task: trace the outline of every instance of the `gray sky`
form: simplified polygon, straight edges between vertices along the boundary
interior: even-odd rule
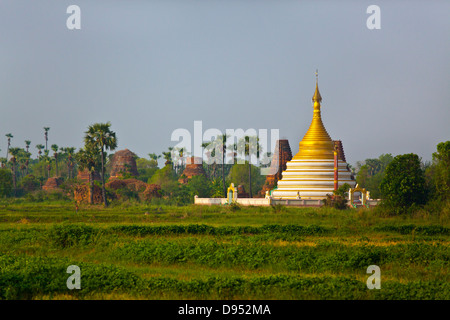
[[[294,154],[312,119],[311,98],[314,92],[315,70],[319,68],[319,85],[322,98],[322,119],[331,137],[342,140],[349,164],[385,153],[399,154],[414,153],[429,161],[437,143],[450,140],[450,34],[450,1],[306,1],[206,0],[160,1],[2,0],[0,6],[0,156],[6,156],[6,133],[13,133],[12,146],[24,147],[24,140],[32,140],[33,158],[36,154],[35,144],[45,143],[43,126],[49,126],[49,145],[81,147],[84,132],[91,123],[110,121],[119,141],[118,150],[127,148],[144,158],[150,152],[160,153],[177,142],[171,142],[171,133],[179,127],[193,131],[194,120],[203,120],[203,129],[279,129],[281,137],[288,139]],[[366,26],[367,6],[377,4],[381,10],[381,30],[369,30]],[[81,7],[81,30],[68,30],[66,9],[71,3]]]

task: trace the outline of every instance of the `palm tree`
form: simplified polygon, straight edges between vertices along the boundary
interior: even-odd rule
[[[38,150],[38,158],[40,159],[42,153],[42,149],[46,148],[41,144],[39,144],[35,146]]]
[[[27,151],[25,151],[23,157],[24,155],[24,163],[26,171],[26,174],[24,175],[28,175],[29,171],[29,161],[31,157],[31,153]]]
[[[26,152],[29,152],[29,149],[31,142],[30,140],[25,140],[26,148]]]
[[[47,148],[48,135],[48,131],[50,130],[50,127],[44,127],[44,131],[45,131],[44,135],[45,139],[45,150],[49,150]]]
[[[79,170],[84,171],[86,168],[89,173],[89,203],[92,204],[93,202],[93,196],[94,176],[94,172],[97,171],[98,166],[99,162],[102,162],[98,159],[99,154],[98,150],[96,150],[91,146],[87,146],[79,150],[75,155]]]
[[[183,158],[185,154],[185,148],[179,148],[178,150],[178,154],[180,158],[181,162],[179,170],[181,172],[183,172],[184,165],[183,160]]]
[[[202,148],[207,150],[211,148],[212,144],[211,140],[210,142],[203,142],[201,145]],[[208,159],[207,163],[211,162],[209,161],[210,157],[214,157],[215,151],[215,149],[211,150],[213,151],[207,151],[206,154],[208,158]],[[210,171],[210,166],[206,164],[203,165],[207,171],[207,175],[209,176],[213,176],[212,175]],[[204,150],[203,152],[202,150],[202,158],[203,156]],[[214,162],[213,166],[215,164]],[[203,161],[202,162],[203,164]]]
[[[217,137],[216,141],[221,141],[222,143],[222,176],[223,188],[224,196],[226,199],[227,195],[226,193],[225,174],[225,158],[227,147],[226,145],[228,136],[226,134],[222,134]]]
[[[73,167],[74,167],[73,158],[74,153],[76,149],[77,148],[72,147],[68,147],[64,149],[67,154],[68,158],[67,164],[68,170],[68,179],[71,179],[71,175]]]
[[[44,150],[44,155],[40,158],[44,160],[47,165],[46,167],[47,169],[47,178],[50,178],[51,164],[51,159],[49,155],[49,150]]]
[[[7,162],[7,158],[1,157],[0,159],[1,167],[4,168],[5,168]]]
[[[51,147],[52,151],[53,149],[55,162],[56,173],[56,177],[58,177],[58,147],[59,149],[58,145],[54,144],[52,144]]]
[[[244,150],[244,153],[245,157],[248,157],[249,187],[249,194],[250,198],[252,198],[251,169],[251,156],[254,155],[258,158],[259,158],[260,151],[261,147],[259,144],[259,138],[255,136],[254,137],[246,136],[245,136],[238,141],[237,146],[237,150]]]
[[[8,160],[9,150],[10,146],[11,138],[13,138],[13,135],[10,133],[9,133],[5,135],[8,139],[7,151],[7,155],[6,157]]]
[[[110,130],[111,122],[105,123],[96,123],[88,127],[88,129],[85,133],[85,145],[93,147],[100,150],[101,154],[101,168],[102,190],[102,194],[104,201],[105,208],[108,204],[106,196],[105,183],[104,171],[105,165],[105,154],[106,150],[114,150],[117,146],[117,140],[115,132]]]
[[[156,164],[155,168],[156,167],[158,167],[158,159],[161,158],[161,155],[158,155],[154,153],[150,153],[148,154],[151,161],[153,160]]]
[[[35,146],[38,150],[38,156],[39,162],[41,161],[41,157],[42,151],[45,147],[43,146],[45,145],[39,144]],[[44,172],[42,172],[42,176],[44,177]]]
[[[12,164],[13,183],[14,192],[14,196],[16,192],[16,168],[15,166],[17,158],[16,158],[19,153],[21,149],[19,148],[10,148],[9,151],[11,158],[10,160]]]
[[[170,164],[171,166],[172,164],[172,153],[173,147],[169,147],[168,150],[170,151],[166,152],[162,152],[164,159],[166,160],[165,165],[166,166]]]

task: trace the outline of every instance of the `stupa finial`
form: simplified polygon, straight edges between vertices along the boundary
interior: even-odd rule
[[[322,98],[319,91],[318,86],[318,71],[317,68],[315,73],[316,77],[316,87],[314,95],[312,99],[313,103],[315,102],[319,102],[319,104],[322,100]]]

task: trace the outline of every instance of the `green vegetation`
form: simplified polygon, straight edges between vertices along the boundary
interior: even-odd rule
[[[269,207],[240,207],[238,211],[230,206],[199,207],[195,206],[126,205],[94,206],[81,206],[77,213],[72,202],[62,200],[58,201],[28,202],[19,199],[0,201],[0,299],[446,299],[450,299],[449,249],[450,231],[450,205],[438,212],[422,211],[394,216],[389,212],[370,209],[297,208],[285,207],[275,210]],[[381,268],[381,290],[370,290],[366,287],[367,267],[374,264]],[[66,270],[72,264],[81,268],[81,290],[67,290],[66,281],[69,276]]]
[[[161,155],[150,153],[148,159],[136,157],[139,184],[133,189],[120,180],[115,181],[117,188],[107,188],[111,157],[106,151],[116,149],[117,140],[108,123],[88,126],[82,150],[51,144],[51,151],[47,148],[49,127],[44,127],[45,145],[37,144],[38,158],[32,159],[29,150],[31,140],[25,140],[25,149],[11,146],[12,134],[7,134],[6,158],[0,159],[0,299],[446,299],[450,299],[449,250],[450,226],[450,141],[439,143],[431,163],[423,163],[416,154],[392,156],[388,154],[357,164],[356,179],[360,186],[371,191],[372,198],[382,198],[382,204],[374,208],[349,209],[346,200],[349,185],[344,185],[326,199],[326,206],[319,208],[298,208],[279,205],[271,207],[245,207],[235,203],[224,206],[192,206],[194,197],[222,197],[231,182],[244,185],[246,191],[256,197],[266,178],[260,174],[260,167],[249,164],[249,157],[259,157],[263,149],[250,150],[248,136],[227,147],[227,137],[223,136],[203,145],[209,158],[224,158],[227,151],[243,158],[245,164],[202,164],[207,176],[195,176],[182,183],[187,150],[170,148],[161,154],[165,162],[162,168],[157,167]],[[81,182],[75,178],[77,171],[86,169],[89,176],[89,189],[102,190],[103,205],[93,205],[93,191],[88,205],[74,203],[74,187],[79,187]],[[67,269],[71,264],[81,267],[81,290],[69,290],[66,285]],[[368,265],[378,265],[381,269],[381,290],[369,290],[366,285]],[[44,191],[41,186],[50,178],[63,182],[55,191]],[[150,197],[140,196],[147,187]],[[101,181],[93,181],[99,172]],[[125,173],[123,179],[134,177]],[[238,145],[243,152],[237,155]]]
[[[360,187],[365,188],[370,191],[372,199],[380,199],[382,196],[380,188],[380,184],[384,177],[386,168],[389,164],[395,158],[390,154],[382,154],[379,158],[373,159],[367,159],[363,162],[357,162],[357,167],[358,171],[356,176],[356,180]]]
[[[405,155],[396,156],[391,163],[387,166],[385,174],[380,186],[386,206],[387,205],[398,208],[407,208],[413,205],[421,205],[426,203],[427,199],[427,191],[425,187],[425,177],[424,172],[421,167],[420,161],[418,156],[414,154],[407,154]]]

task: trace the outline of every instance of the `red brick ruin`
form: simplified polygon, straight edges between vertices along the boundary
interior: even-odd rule
[[[286,170],[286,163],[292,159],[292,154],[291,149],[289,143],[287,139],[281,139],[277,141],[277,142],[271,164],[270,171],[275,173],[271,175],[267,175],[265,183],[261,191],[260,192],[260,196],[265,196],[266,191],[270,191],[275,187],[277,183],[282,177],[282,172]]]

